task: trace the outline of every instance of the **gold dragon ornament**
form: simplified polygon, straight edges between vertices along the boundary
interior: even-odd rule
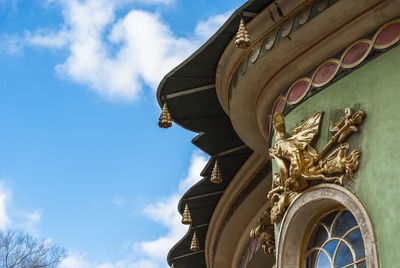
[[[352,133],[358,131],[357,125],[361,124],[364,114],[363,110],[353,114],[350,108],[346,108],[344,114],[336,124],[330,127],[331,132],[336,132],[319,154],[316,151],[311,145],[312,141],[318,133],[322,116],[322,112],[318,112],[302,124],[294,129],[291,136],[286,133],[284,116],[279,112],[274,115],[273,125],[275,132],[275,145],[269,149],[270,156],[274,158],[279,169],[279,174],[275,174],[273,180],[272,189],[268,194],[268,198],[271,199],[273,205],[271,209],[271,223],[276,223],[281,220],[287,208],[297,195],[308,187],[310,181],[314,181],[343,184],[344,174],[350,184],[353,179],[353,173],[358,167],[358,160],[361,154],[359,150],[355,150],[348,154],[349,145],[343,141]],[[323,158],[336,142],[340,145],[335,149],[324,159]]]

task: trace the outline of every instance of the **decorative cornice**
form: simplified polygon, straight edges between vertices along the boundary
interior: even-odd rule
[[[281,42],[286,39],[290,39],[290,34],[302,27],[329,7],[339,1],[337,0],[324,1],[308,0],[272,27],[257,39],[242,55],[237,61],[228,78],[227,95],[227,107],[229,107],[229,101],[238,81],[242,78],[246,71],[250,69],[254,63],[265,55]]]
[[[327,33],[323,36],[301,51],[294,57],[293,57],[276,71],[272,74],[258,93],[256,100],[256,106],[261,98],[260,97],[274,78],[289,66],[303,56],[312,49],[331,36],[352,23],[356,20],[377,8],[387,0],[381,0],[368,7],[349,19],[331,31]]]
[[[283,90],[282,95],[277,97],[273,107],[268,117],[268,130],[271,138],[272,130],[272,115],[279,112],[284,114],[288,113],[303,101],[324,89],[331,83],[341,78],[370,59],[376,57],[376,53],[380,53],[384,52],[388,49],[397,45],[400,39],[400,17],[381,26],[375,33],[371,34],[371,38],[364,38],[354,42],[341,52],[337,57],[328,59],[323,62],[310,74],[300,78],[293,82],[289,88]]]

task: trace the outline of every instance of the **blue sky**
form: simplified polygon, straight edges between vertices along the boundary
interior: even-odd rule
[[[175,206],[183,192],[200,178],[199,174],[208,157],[195,149],[189,141],[196,135],[176,126],[166,131],[157,127],[160,110],[155,98],[156,87],[165,74],[192,53],[215,32],[231,13],[245,1],[222,0],[218,1],[148,0],[0,0],[0,229],[15,228],[22,229],[37,237],[49,239],[69,250],[69,255],[60,267],[67,268],[166,267],[166,252],[186,232],[187,226],[182,226]]]

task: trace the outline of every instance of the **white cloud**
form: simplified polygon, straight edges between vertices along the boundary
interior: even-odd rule
[[[181,216],[177,210],[177,206],[180,198],[180,196],[176,194],[157,203],[150,205],[144,209],[144,213],[150,218],[168,228],[168,232],[164,235],[152,241],[148,241],[140,243],[140,246],[144,253],[152,259],[161,260],[165,260],[168,252],[172,246],[182,238],[187,231],[187,226],[181,224]]]
[[[20,224],[22,229],[26,232],[30,234],[35,236],[39,236],[39,230],[38,226],[41,220],[42,216],[42,211],[40,210],[36,210],[31,212],[26,212],[22,213],[23,220],[22,221]]]
[[[69,52],[66,61],[56,66],[56,73],[61,77],[89,87],[93,91],[110,100],[132,101],[138,99],[142,93],[145,84],[154,90],[165,74],[171,70],[187,57],[219,28],[227,18],[230,12],[212,17],[205,21],[199,22],[191,38],[178,37],[162,19],[160,14],[133,9],[123,17],[116,19],[116,11],[132,0],[48,0],[47,5],[51,7],[56,5],[62,8],[63,24],[56,29],[42,29],[32,32],[27,31],[22,39],[15,36],[3,36],[0,42],[0,47],[11,53],[16,53],[24,46],[33,46],[54,49],[67,49]],[[171,4],[174,0],[138,0],[150,4]]]
[[[20,0],[0,0],[0,4],[3,5],[10,6],[12,11],[16,11],[17,9],[17,5]]]
[[[12,55],[18,54],[20,53],[23,46],[24,41],[16,35],[11,35],[5,34],[1,36],[0,37],[0,50]]]
[[[27,210],[20,208],[15,208],[12,201],[12,190],[9,184],[4,180],[0,180],[0,231],[4,231],[10,228],[15,228],[23,231],[31,235],[36,236],[40,235],[39,225],[42,217],[42,211],[39,209],[33,211]]]
[[[91,264],[87,261],[85,259],[85,254],[80,254],[75,252],[71,252],[65,259],[64,258],[60,265],[60,268],[92,268]]]
[[[10,202],[11,194],[11,190],[7,187],[5,183],[0,181],[0,230],[4,231],[5,230],[10,226],[11,222],[11,220],[7,212],[7,207],[9,200]]]
[[[211,17],[205,21],[198,23],[195,29],[195,31],[196,35],[205,40],[211,37],[219,28],[229,17],[233,12],[233,10],[232,10],[225,13],[216,15]]]
[[[115,205],[118,206],[123,206],[126,202],[125,198],[124,198],[120,196],[117,196],[115,197],[110,201]]]
[[[90,268],[94,267],[99,268],[153,268],[168,267],[166,260],[167,253],[172,247],[176,243],[187,233],[187,226],[181,224],[181,216],[177,209],[178,203],[182,195],[188,188],[201,179],[200,173],[204,167],[207,161],[205,155],[196,150],[192,156],[186,177],[180,182],[179,189],[176,193],[159,201],[149,205],[144,209],[143,213],[152,220],[159,223],[168,229],[165,235],[151,241],[147,241],[127,243],[123,245],[124,250],[130,250],[125,259],[113,263],[111,262],[102,263],[102,264],[87,262],[85,254],[73,253],[68,256],[62,263],[60,268]]]
[[[175,0],[137,0],[136,2],[140,3],[149,4],[171,4],[175,2]]]
[[[201,178],[200,174],[207,161],[206,157],[198,151],[195,151],[192,156],[191,161],[186,178],[182,180],[179,186],[179,192],[161,201],[146,207],[144,211],[147,216],[153,220],[160,223],[164,226],[168,228],[167,234],[153,241],[143,242],[141,246],[146,255],[155,259],[165,259],[169,250],[170,250],[172,246],[182,238],[187,231],[187,227],[181,224],[181,216],[177,210],[178,203],[182,195],[189,187],[198,182]]]
[[[205,166],[207,162],[207,160],[203,153],[199,151],[195,151],[192,155],[190,164],[186,178],[181,181],[179,185],[179,190],[180,194],[184,193],[186,191],[192,186],[199,181],[201,172]]]
[[[67,45],[69,37],[69,35],[68,31],[64,30],[56,32],[40,30],[33,34],[29,32],[26,32],[25,37],[26,42],[30,45],[32,45],[49,48],[53,48],[57,49],[62,48]]]
[[[125,72],[131,68],[132,72],[129,76],[144,80],[146,84],[155,89],[157,85],[165,74],[173,68],[186,57],[195,49],[195,45],[188,39],[175,37],[167,25],[163,23],[159,15],[140,11],[132,10],[126,17],[115,24],[111,32],[110,41],[117,44],[123,44],[117,56],[117,60],[120,64],[121,68],[119,72]]]
[[[175,37],[172,32],[162,20],[159,15],[137,10],[132,10],[124,17],[118,20],[115,19],[116,2],[109,0],[90,0],[82,1],[73,0],[60,2],[63,8],[64,24],[63,29],[55,33],[44,34],[44,31],[27,35],[28,42],[33,45],[55,48],[66,46],[69,50],[69,55],[65,62],[55,67],[60,76],[88,86],[93,90],[108,99],[131,100],[137,99],[142,92],[143,82],[155,89],[158,83],[166,73],[186,57],[195,49],[195,45],[189,40]],[[116,47],[120,48],[113,55],[112,50]]]

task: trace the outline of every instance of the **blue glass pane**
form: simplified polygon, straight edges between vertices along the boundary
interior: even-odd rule
[[[317,267],[315,268],[331,268],[331,264],[329,259],[325,253],[321,251],[319,256],[318,258]]]
[[[358,260],[361,259],[365,257],[365,253],[363,241],[361,232],[359,228],[352,232],[345,238],[352,246],[355,252],[357,261]]]
[[[366,262],[364,261],[362,262],[357,264],[357,268],[366,268]]]
[[[335,268],[341,268],[346,265],[353,263],[354,261],[350,250],[346,244],[342,242],[338,249],[337,254],[335,260]]]
[[[353,227],[357,225],[357,222],[352,214],[348,211],[345,211],[341,213],[335,223],[332,230],[332,237],[341,237],[348,231]]]
[[[339,242],[339,240],[334,240],[332,241],[331,241],[325,245],[324,245],[323,249],[325,249],[328,253],[331,258],[333,258],[334,254],[334,253]]]
[[[339,211],[335,211],[333,212],[332,212],[321,219],[320,222],[324,223],[327,227],[328,225],[328,229],[331,230],[331,227],[332,223],[338,212]]]
[[[310,238],[309,241],[307,248],[307,251],[312,248],[317,247],[321,247],[323,243],[325,243],[326,242],[328,238],[328,234],[326,230],[322,225],[318,224],[314,229]]]

